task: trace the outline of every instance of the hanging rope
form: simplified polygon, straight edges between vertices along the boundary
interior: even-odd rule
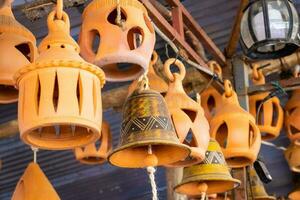
[[[33,152],[33,160],[35,164],[37,161],[37,156],[38,148],[32,146],[31,148]]]
[[[115,21],[116,24],[123,30],[125,30],[124,21],[122,19],[122,13],[121,9],[120,0],[116,0],[117,5],[116,10],[117,8],[117,15]]]
[[[157,189],[156,183],[155,180],[155,175],[156,169],[152,166],[148,166],[147,169],[148,174],[150,181],[150,182],[152,189],[152,200],[158,200]],[[149,158],[154,158],[150,156],[153,155],[152,148],[150,144],[148,147],[148,153]]]
[[[57,19],[61,20],[63,17],[63,0],[57,0],[56,9],[56,15]]]

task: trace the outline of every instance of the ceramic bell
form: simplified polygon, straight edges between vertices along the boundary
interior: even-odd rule
[[[111,140],[112,138],[109,125],[107,122],[103,121],[102,124],[101,136],[99,140],[97,143],[100,142],[99,148],[95,142],[84,147],[79,147],[75,149],[75,156],[77,160],[84,164],[92,164],[90,165],[104,163],[106,160],[108,155],[112,148],[112,142]]]
[[[38,164],[32,162],[32,163],[29,164],[24,173],[18,182],[12,197],[12,200],[40,200],[44,199],[51,200],[60,200],[59,196],[58,195],[53,187],[41,169]]]
[[[10,103],[18,101],[18,92],[14,85],[13,76],[19,69],[28,65],[34,61],[37,55],[36,41],[34,35],[25,27],[18,22],[15,18],[12,12],[11,7],[11,2],[7,1],[1,9],[0,7],[0,103]]]
[[[155,63],[156,63],[158,59],[158,55],[155,50],[153,52],[150,63],[149,64],[147,76],[149,81],[149,85],[150,89],[154,90],[164,95],[168,89],[168,85],[167,84],[161,77],[157,75],[154,69]],[[132,83],[129,87],[128,91],[129,95],[134,91],[138,84],[138,80],[136,80],[132,82]]]
[[[145,72],[148,67],[154,47],[155,41],[155,33],[146,9],[138,0],[119,0],[119,5],[117,0],[93,0],[85,9],[82,16],[82,25],[79,37],[79,42],[81,49],[81,55],[89,62],[96,64],[104,70],[107,81],[127,81],[136,79]]]
[[[230,81],[226,80],[224,82],[225,92],[222,96],[222,104],[217,111],[215,115],[210,122],[211,129],[210,130],[211,137],[217,140],[220,145],[225,157],[226,161],[230,167],[234,168],[238,168],[246,166],[253,163],[256,159],[260,148],[261,141],[261,137],[260,132],[258,128],[255,123],[255,120],[252,115],[240,107],[237,96],[232,87]]]
[[[96,141],[100,136],[102,116],[101,89],[105,81],[105,77],[103,71],[97,67],[84,61],[79,55],[79,48],[77,44],[70,35],[70,24],[68,15],[63,11],[61,19],[56,17],[56,11],[52,11],[49,15],[47,20],[49,33],[42,41],[39,47],[40,55],[34,63],[22,69],[15,75],[19,91],[18,119],[21,138],[27,144],[43,149],[57,150],[66,149],[73,149],[77,147],[86,145]]]
[[[221,104],[222,96],[214,87],[210,86],[201,93],[201,105],[204,111],[206,117],[209,122],[213,116],[214,116],[216,111],[219,107]],[[222,79],[222,69],[219,64],[215,61],[211,61],[207,63],[209,64],[208,65],[211,70],[218,75],[218,77]]]
[[[208,149],[206,153],[206,156],[202,163],[189,167],[184,168],[182,181],[174,188],[177,193],[185,194],[188,196],[194,196],[201,195],[201,193],[212,194],[216,193],[220,193],[228,191],[236,187],[240,184],[239,180],[232,178],[222,152],[218,143],[212,138],[209,143]],[[202,192],[203,185],[207,185],[207,190]]]
[[[288,194],[288,196],[289,200],[299,200],[300,198],[300,186],[297,186],[293,191]]]
[[[247,188],[248,199],[251,200],[273,200],[277,199],[273,196],[269,196],[265,190],[263,183],[261,181],[256,173],[255,169],[252,167],[251,166],[250,171],[251,189],[253,191],[250,191],[249,184]]]
[[[180,143],[176,135],[165,101],[161,95],[157,92],[148,88],[146,81],[144,80],[139,82],[139,86],[137,88],[127,99],[123,107],[123,120],[121,126],[121,133],[118,147],[109,155],[108,160],[112,165],[129,168],[141,168],[149,166],[153,166],[164,165],[177,162],[177,161],[184,160],[190,153],[190,149],[185,145]]]
[[[191,149],[191,155],[186,160],[182,160],[167,166],[169,167],[190,166],[194,164],[200,163],[205,157],[205,153],[207,149],[209,141],[209,125],[207,120],[204,115],[204,112],[199,102],[197,102],[190,98],[185,92],[183,88],[182,82],[185,76],[186,72],[185,68],[181,61],[173,58],[167,60],[164,65],[164,71],[166,76],[169,80],[169,88],[165,96],[165,100],[167,104],[168,109],[178,137],[181,143],[187,144]],[[179,73],[173,73],[169,70],[172,64],[176,65],[179,69]]]
[[[250,112],[254,117],[260,130],[262,138],[263,140],[276,139],[280,133],[283,123],[283,109],[281,108],[280,101],[276,96],[268,100],[261,105],[259,113],[257,115],[258,108],[262,102],[269,94],[269,92],[261,93],[249,96],[249,108]],[[260,85],[265,84],[265,78],[261,70],[257,70],[258,66],[254,64],[253,69],[252,81],[254,85]]]
[[[300,146],[294,144],[290,144],[290,145],[284,153],[287,161],[292,172],[300,173]]]

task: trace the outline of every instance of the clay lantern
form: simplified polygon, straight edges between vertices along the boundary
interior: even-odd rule
[[[65,12],[57,10],[50,13],[47,20],[49,33],[42,41],[39,47],[40,55],[34,63],[19,70],[15,77],[19,91],[18,119],[21,138],[25,143],[39,148],[52,150],[71,149],[89,144],[96,141],[100,136],[101,131],[102,115],[101,89],[105,81],[105,77],[103,71],[97,67],[84,61],[79,55],[79,47],[70,35],[70,24],[68,15]],[[58,18],[58,12],[62,14]]]
[[[280,133],[283,123],[283,109],[281,108],[280,101],[276,96],[271,98],[264,102],[263,102],[265,98],[269,95],[269,92],[262,93],[256,94],[249,96],[249,109],[251,114],[253,115],[260,130],[262,138],[263,140],[276,139]],[[265,78],[261,70],[257,70],[258,66],[254,64],[253,68],[252,81],[254,85],[260,85],[265,84]]]
[[[198,98],[198,102],[195,101],[188,96],[185,92],[183,88],[182,82],[185,76],[186,72],[185,68],[181,61],[174,58],[167,60],[164,65],[164,71],[166,76],[169,80],[169,88],[165,96],[165,100],[169,109],[174,126],[178,137],[181,142],[188,145],[191,149],[191,153],[190,157],[185,160],[176,163],[172,163],[169,167],[190,166],[194,164],[200,163],[205,157],[205,153],[207,149],[209,142],[209,125],[207,120],[204,115],[204,112],[201,106],[200,102],[200,98]],[[170,69],[172,64],[176,65],[179,69],[179,73],[172,73]]]
[[[233,89],[229,80],[225,80],[224,83],[225,91],[222,97],[222,104],[217,111],[215,115],[210,122],[211,128],[210,133],[212,138],[216,139],[220,145],[225,157],[226,161],[230,167],[234,168],[238,168],[246,166],[254,162],[256,159],[260,148],[261,138],[260,132],[258,128],[255,123],[255,120],[252,115],[240,107],[237,96]]]
[[[79,42],[81,49],[81,54],[87,61],[95,64],[102,68],[106,75],[106,80],[111,81],[127,81],[136,79],[145,72],[148,67],[154,47],[155,41],[155,33],[145,7],[137,0],[119,0],[119,4],[117,0],[93,0],[85,9],[82,16],[82,25],[79,38]]]
[[[10,2],[7,0],[3,7],[0,10],[0,75],[0,103],[10,103],[18,101],[18,92],[14,85],[13,75],[21,68],[34,62],[37,55],[36,41],[34,35],[25,27],[18,22],[15,18],[12,12]]]

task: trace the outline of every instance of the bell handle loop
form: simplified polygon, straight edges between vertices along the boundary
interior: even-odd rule
[[[55,8],[56,14],[55,14],[57,18],[58,19],[62,19],[63,17],[63,0],[57,0],[56,9]]]
[[[222,69],[220,65],[215,61],[211,60],[213,61],[209,61],[208,64],[209,68],[220,78],[222,78]]]
[[[48,28],[49,28],[49,32],[53,30],[56,30],[57,28],[55,23],[54,22],[56,19],[57,21],[56,16],[56,11],[53,11],[49,13],[47,20]],[[63,21],[65,23],[65,27],[64,27],[67,32],[69,32],[70,28],[70,22],[69,17],[66,12],[63,11],[62,13],[62,17],[61,19],[57,19]]]
[[[233,94],[233,90],[231,82],[229,80],[225,80],[224,82],[225,96],[227,97],[231,97]]]
[[[138,85],[137,87],[140,91],[149,89],[149,80],[147,76],[148,70],[146,70],[143,75],[140,76],[138,80]]]
[[[171,71],[170,68],[172,64],[174,64],[178,67],[179,71],[179,76],[177,76],[181,82],[183,80],[186,74],[186,72],[185,67],[181,61],[175,58],[169,58],[166,62],[165,60],[164,67],[164,71],[166,76],[169,80],[169,81],[173,82],[175,81],[175,77]]]
[[[157,62],[158,58],[158,55],[156,51],[153,51],[152,56],[150,62],[151,65],[153,65]]]

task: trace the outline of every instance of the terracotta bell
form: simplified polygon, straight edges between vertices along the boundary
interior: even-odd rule
[[[290,144],[290,145],[284,153],[285,155],[285,157],[291,170],[291,171],[295,172],[300,173],[300,146],[294,144]]]
[[[188,196],[194,196],[201,195],[201,193],[212,194],[216,193],[220,193],[228,191],[240,185],[240,181],[239,180],[232,178],[220,147],[218,143],[212,138],[209,143],[208,149],[206,153],[206,156],[202,163],[192,166],[184,168],[182,181],[174,188],[177,193],[184,194]],[[202,192],[203,185],[207,185],[207,190]]]
[[[277,199],[273,196],[269,196],[265,190],[263,183],[261,181],[256,173],[256,172],[253,167],[252,168],[251,166],[249,174],[250,172],[251,188],[252,192],[250,191],[249,184],[247,189],[248,199],[253,200],[274,200]]]
[[[40,55],[34,63],[18,71],[16,75],[17,85],[20,91],[19,96],[18,117],[21,139],[28,144],[43,149],[57,150],[66,149],[73,149],[77,147],[86,145],[96,141],[100,137],[101,131],[102,114],[101,89],[105,81],[105,77],[103,71],[97,67],[84,61],[79,55],[79,48],[77,44],[70,35],[70,23],[68,15],[62,11],[62,18],[56,18],[56,11],[52,11],[49,15],[47,20],[49,33],[42,41],[39,47]]]
[[[102,124],[101,136],[98,142],[96,143],[100,142],[99,148],[96,144],[97,143],[88,144],[87,146],[83,147],[79,147],[75,149],[75,156],[77,160],[84,164],[92,164],[90,165],[104,163],[106,160],[108,155],[112,148],[112,138],[109,125],[107,122],[103,121]]]
[[[149,85],[150,89],[154,90],[162,94],[164,94],[167,92],[168,88],[168,84],[155,72],[154,67],[158,59],[158,55],[155,50],[153,52],[150,63],[149,64],[147,76],[149,80]],[[138,80],[136,80],[132,82],[133,83],[129,86],[128,93],[130,94],[134,91],[138,84]]]
[[[293,191],[288,194],[288,196],[289,200],[299,200],[300,198],[300,186],[297,186]]]
[[[212,86],[210,86],[201,93],[201,106],[203,107],[205,115],[205,116],[209,122],[213,116],[214,116],[216,111],[219,107],[221,105],[222,95]],[[215,61],[209,61],[208,64],[209,68],[221,79],[222,79],[222,69],[219,64]]]
[[[269,94],[269,92],[262,93],[256,94],[249,96],[249,108],[250,112],[254,117],[260,130],[262,138],[263,140],[276,139],[280,133],[283,123],[283,110],[280,104],[280,100],[276,96],[268,100],[261,105],[260,110],[258,116],[257,115],[258,108],[263,101]],[[260,85],[265,84],[265,78],[262,72],[262,70],[258,70],[258,65],[254,65],[253,68],[252,81],[254,85]]]
[[[167,60],[164,65],[164,71],[166,76],[169,80],[169,88],[165,96],[165,100],[167,104],[176,133],[181,143],[188,145],[191,149],[191,155],[186,159],[167,166],[172,167],[177,167],[190,166],[194,164],[200,163],[205,157],[205,153],[207,149],[209,142],[209,125],[207,120],[204,115],[204,112],[201,106],[200,102],[197,102],[190,98],[185,92],[183,88],[182,82],[186,74],[185,68],[182,62],[174,58]],[[176,65],[179,69],[179,73],[172,73],[170,68],[172,64]],[[200,101],[200,98],[197,100]]]
[[[233,90],[232,86],[229,80],[225,80],[224,83],[225,91],[222,97],[222,104],[217,111],[215,115],[210,122],[211,129],[210,133],[212,138],[216,139],[220,145],[225,157],[226,161],[231,168],[238,168],[246,166],[253,163],[256,159],[260,148],[261,141],[261,137],[260,132],[258,128],[255,123],[255,120],[252,115],[240,107],[238,100],[237,95]]]
[[[300,145],[300,90],[298,89],[299,90],[294,90],[291,97],[286,104],[285,109],[285,123],[286,131],[287,135],[291,142],[297,144],[295,145]],[[299,77],[299,74],[297,73],[294,74],[295,77]]]
[[[93,0],[85,9],[82,16],[82,25],[79,37],[79,42],[81,49],[81,54],[87,61],[95,64],[102,68],[106,75],[106,80],[111,81],[127,81],[136,79],[145,72],[148,67],[155,42],[155,32],[145,7],[137,0],[119,0],[119,5],[117,0]]]
[[[14,85],[13,76],[19,69],[28,65],[34,61],[37,55],[36,41],[34,35],[25,27],[18,22],[15,18],[12,12],[10,3],[6,3],[0,10],[0,75],[0,103],[10,103],[17,102],[18,98],[18,92]]]
[[[148,88],[146,81],[143,79],[137,88],[127,99],[123,107],[123,120],[121,126],[121,133],[118,147],[109,155],[108,160],[110,163],[116,166],[130,168],[141,168],[149,166],[153,166],[164,165],[177,162],[177,161],[184,160],[190,153],[189,147],[180,143],[176,135],[165,101],[161,95],[157,92]]]
[[[51,200],[60,200],[60,198],[51,184],[41,169],[38,164],[37,164],[33,162],[29,164],[24,173],[18,182],[12,197],[12,200],[40,200],[44,199]]]

